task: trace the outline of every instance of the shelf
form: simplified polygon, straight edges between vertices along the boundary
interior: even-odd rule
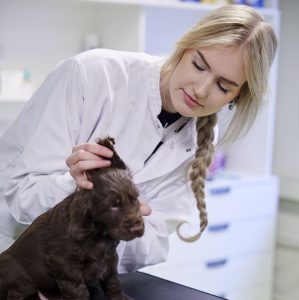
[[[199,3],[187,2],[182,2],[174,0],[162,0],[164,1],[158,0],[80,0],[86,2],[93,2],[113,5],[117,4],[124,5],[131,5],[143,7],[154,7],[169,8],[173,8],[193,10],[197,10],[209,12],[223,5]],[[276,8],[270,8],[264,7],[266,8],[254,8],[258,11],[265,16],[270,16],[280,14]]]
[[[178,8],[193,9],[197,10],[203,8],[209,10],[218,6],[220,5],[213,5],[196,3],[188,2],[182,2],[174,0],[162,0],[164,1],[158,0],[110,0],[84,0],[82,1],[89,2],[93,2],[109,4],[116,4],[131,5],[144,6],[159,7]]]

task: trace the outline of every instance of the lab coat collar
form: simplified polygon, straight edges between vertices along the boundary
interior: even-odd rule
[[[160,177],[169,173],[180,167],[183,163],[187,167],[187,162],[191,160],[194,156],[196,148],[194,134],[196,134],[195,126],[195,122],[192,118],[178,133],[174,135],[170,138],[165,141],[151,158],[147,162],[144,167],[144,168],[134,174],[134,180],[137,184],[141,183]]]

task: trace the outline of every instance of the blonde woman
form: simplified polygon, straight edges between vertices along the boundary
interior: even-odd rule
[[[86,170],[109,166],[110,151],[94,143],[96,138],[109,135],[115,138],[117,151],[131,169],[135,182],[140,190],[141,212],[145,217],[146,229],[143,237],[127,243],[121,242],[118,248],[120,272],[134,271],[144,266],[161,262],[167,258],[169,234],[179,228],[181,223],[187,221],[196,204],[200,214],[200,226],[198,234],[192,237],[180,237],[190,241],[198,239],[207,225],[207,213],[204,198],[206,170],[211,161],[214,149],[214,128],[217,122],[217,113],[222,109],[230,109],[234,117],[227,136],[237,136],[243,127],[247,128],[251,125],[258,110],[267,87],[268,73],[275,54],[276,40],[273,30],[256,11],[246,6],[230,5],[215,10],[181,38],[173,54],[166,59],[141,53],[131,53],[100,49],[88,51],[66,60],[57,66],[33,96],[17,119],[0,140],[0,200],[2,212],[6,217],[1,219],[0,231],[5,235],[14,238],[13,228],[18,222],[28,224],[40,214],[54,206],[77,188],[93,189],[85,175]]]

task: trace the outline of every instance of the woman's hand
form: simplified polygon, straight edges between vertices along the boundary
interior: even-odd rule
[[[102,168],[110,166],[111,162],[109,159],[113,156],[113,152],[109,149],[101,145],[94,143],[84,143],[73,147],[71,155],[67,158],[66,163],[70,170],[70,173],[79,188],[89,189],[93,189],[93,183],[89,181],[85,173],[87,171],[93,169]]]
[[[140,211],[142,216],[149,216],[151,214],[152,210],[150,206],[145,201],[141,200],[139,200],[140,204]]]

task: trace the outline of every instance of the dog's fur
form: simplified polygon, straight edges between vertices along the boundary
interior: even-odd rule
[[[115,153],[111,159],[111,167],[98,169],[88,172],[88,176],[95,186],[92,190],[78,190],[51,209],[37,218],[33,222],[15,242],[12,246],[0,255],[0,300],[20,300],[39,299],[37,294],[38,290],[49,299],[58,299],[81,300],[90,299],[86,284],[96,280],[100,282],[108,299],[119,300],[126,300],[131,298],[122,293],[117,274],[117,264],[118,260],[116,248],[120,240],[128,240],[142,236],[144,229],[144,224],[139,210],[138,191],[125,164],[116,153],[113,146],[114,140],[108,137],[97,142],[111,149]]]

